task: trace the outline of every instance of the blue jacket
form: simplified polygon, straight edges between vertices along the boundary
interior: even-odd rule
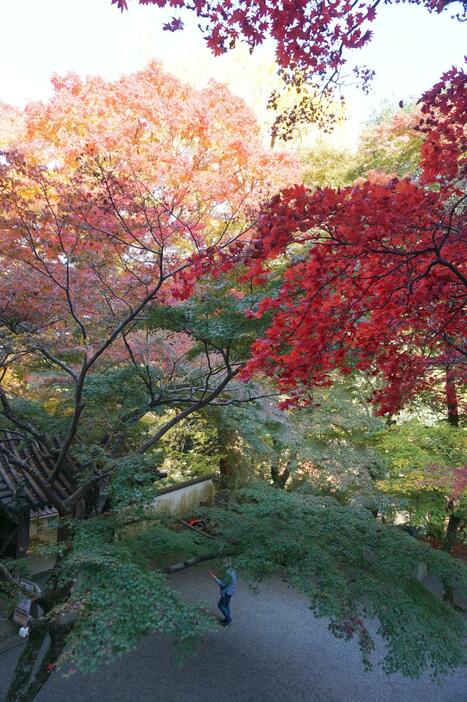
[[[236,571],[232,568],[227,569],[227,574],[226,579],[222,580],[216,577],[215,580],[219,586],[221,595],[227,595],[231,596],[235,593],[237,580]]]

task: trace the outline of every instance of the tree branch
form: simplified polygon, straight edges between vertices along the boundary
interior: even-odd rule
[[[230,371],[216,389],[214,390],[202,399],[196,402],[178,414],[169,421],[152,437],[141,446],[135,454],[143,454],[155,444],[174,426],[191,414],[208,405],[213,399],[219,395],[233,378],[240,372],[243,367],[243,363],[242,365],[233,370]]]

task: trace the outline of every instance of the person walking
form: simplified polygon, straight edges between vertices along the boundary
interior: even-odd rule
[[[237,579],[236,572],[233,567],[230,560],[225,560],[223,564],[225,569],[225,573],[221,578],[217,576],[212,571],[210,574],[212,578],[220,588],[220,598],[218,603],[218,607],[224,618],[220,623],[225,626],[229,625],[232,621],[230,610],[230,601],[236,589],[236,583]]]

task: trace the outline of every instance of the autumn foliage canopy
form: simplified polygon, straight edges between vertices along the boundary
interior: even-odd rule
[[[312,121],[325,130],[336,116],[330,110],[322,109],[328,100],[343,99],[340,89],[351,81],[367,93],[374,75],[373,68],[358,64],[346,73],[351,52],[362,48],[373,39],[372,25],[382,4],[391,4],[391,0],[362,0],[352,3],[347,0],[332,0],[323,2],[315,0],[245,0],[222,2],[215,0],[139,0],[139,5],[152,5],[162,8],[172,8],[179,13],[163,25],[164,30],[175,32],[184,28],[183,11],[194,14],[207,45],[215,55],[220,55],[243,43],[252,51],[268,39],[274,42],[278,71],[286,86],[296,91],[296,100],[293,106],[280,111],[272,127],[272,137],[289,140],[292,136],[295,125]],[[397,0],[423,6],[430,12],[439,14],[451,6],[453,0]],[[277,109],[281,91],[275,90],[270,96],[269,107]],[[131,8],[130,0],[112,0],[122,11]],[[462,12],[455,17],[460,20],[465,18],[466,6],[464,2]]]
[[[466,168],[464,115],[466,110],[465,73],[454,68],[420,100],[420,117],[412,127],[423,139],[419,172],[415,177],[397,178],[378,173],[342,189],[324,188],[310,191],[300,184],[277,191],[298,177],[293,158],[264,152],[252,114],[221,86],[213,85],[198,93],[163,74],[156,64],[139,74],[110,85],[95,77],[84,82],[74,75],[55,79],[56,97],[47,105],[32,105],[26,112],[21,150],[11,147],[1,170],[2,319],[11,329],[28,334],[28,343],[49,353],[84,354],[91,365],[103,354],[123,348],[121,333],[148,303],[171,304],[192,294],[201,275],[224,273],[241,264],[240,281],[258,285],[282,279],[278,293],[263,299],[249,315],[273,315],[265,337],[256,341],[243,378],[266,372],[288,396],[285,404],[312,400],[310,387],[331,383],[334,372],[364,371],[382,380],[372,398],[381,413],[394,413],[422,389],[429,389],[442,370],[458,381],[462,375],[465,284],[465,225],[463,184]]]
[[[139,0],[139,5],[154,5],[161,8],[170,7],[176,10],[189,10],[195,14],[208,46],[217,56],[235,47],[238,42],[244,42],[252,49],[264,42],[268,36],[276,42],[276,59],[286,79],[297,79],[299,72],[304,77],[312,72],[316,80],[333,81],[347,60],[346,52],[351,49],[360,49],[372,39],[371,24],[377,16],[379,2],[372,0],[362,0],[357,3],[351,3],[346,0],[334,0],[330,2],[319,2],[308,0],[272,2],[268,0],[240,0],[236,2],[218,2],[206,0]],[[423,5],[430,12],[441,13],[450,3],[443,0],[401,0]],[[184,25],[181,17],[174,17],[171,22],[164,24],[164,30],[175,31],[183,29]],[[130,3],[126,0],[111,0],[122,10],[128,9]],[[372,71],[361,71],[362,81],[367,82],[372,76]]]
[[[54,570],[10,689],[8,700],[31,702],[58,663],[75,658],[90,668],[125,652],[155,628],[189,640],[203,630],[195,610],[170,593],[163,574],[153,566],[178,552],[188,554],[181,567],[233,553],[254,581],[277,573],[309,596],[312,611],[331,618],[330,629],[342,639],[358,635],[365,663],[374,643],[361,617],[379,618],[387,647],[384,670],[418,676],[425,667],[442,674],[461,663],[462,620],[414,582],[414,563],[427,561],[449,591],[460,579],[460,568],[373,518],[372,510],[348,509],[335,501],[263,487],[244,489],[233,509],[212,508],[216,530],[208,544],[162,524],[139,541],[128,534],[134,524],[147,522],[164,451],[162,439],[175,426],[206,411],[244,407],[264,398],[263,386],[282,398],[282,407],[316,404],[316,388],[364,378],[378,413],[392,415],[423,391],[436,394],[444,382],[450,424],[458,424],[458,385],[465,378],[466,222],[467,91],[465,71],[453,68],[422,96],[417,111],[387,128],[385,139],[408,132],[421,152],[417,168],[404,169],[405,177],[371,168],[343,188],[304,186],[295,156],[266,149],[251,110],[223,86],[212,82],[203,91],[184,85],[152,62],[146,69],[113,82],[71,74],[54,78],[54,97],[18,111],[0,103],[0,448],[12,466],[34,480],[61,520]],[[308,114],[316,97],[332,99],[349,51],[368,43],[379,0],[281,1],[140,0],[140,4],[194,11],[213,53],[220,54],[244,40],[252,49],[270,35],[276,42],[279,71],[286,84],[310,97],[275,122],[276,136]],[[424,488],[447,497],[450,511],[448,532],[455,537],[462,516],[454,512],[465,490],[465,470],[432,462]],[[12,435],[52,467],[44,476],[25,454],[11,451]],[[71,479],[65,498],[54,491],[54,481],[65,474]],[[0,563],[1,580],[21,591],[17,578]],[[441,12],[450,1],[423,0],[428,11]],[[221,428],[238,439],[238,414]],[[287,470],[293,447],[293,432],[286,430]],[[372,71],[360,67],[355,73],[366,87]],[[184,26],[177,16],[164,27],[172,32]],[[223,457],[230,448],[216,429]],[[123,11],[127,0],[113,0]],[[271,412],[267,422],[281,424]]]
[[[0,284],[1,320],[11,328],[40,338],[40,346],[93,358],[121,339],[120,322],[137,317],[147,303],[171,304],[186,293],[183,271],[193,266],[197,277],[214,249],[218,251],[249,235],[258,203],[298,175],[294,158],[264,152],[254,117],[242,101],[233,97],[224,86],[213,84],[199,93],[163,72],[156,63],[145,70],[110,84],[99,78],[82,79],[75,75],[54,78],[55,95],[49,103],[28,106],[24,119],[23,133],[9,145],[0,169],[0,256],[3,270]]]
[[[248,370],[267,369],[296,400],[307,384],[328,384],[335,370],[345,373],[360,370],[384,377],[384,384],[373,396],[381,413],[394,413],[419,391],[430,386],[434,369],[448,367],[461,377],[465,328],[466,258],[465,197],[462,187],[466,174],[466,136],[464,120],[467,105],[464,72],[453,69],[421,99],[421,120],[414,127],[424,135],[419,174],[413,179],[374,174],[372,179],[341,189],[322,188],[311,192],[301,185],[280,192],[263,213],[248,276],[261,283],[275,272],[268,264],[286,253],[288,262],[279,294],[260,303],[258,314],[274,309],[273,321],[264,339],[257,341]]]
[[[446,386],[448,402],[455,403],[455,382],[462,379],[465,331],[465,205],[466,147],[466,72],[453,68],[423,96],[408,129],[423,139],[418,172],[405,178],[391,177],[376,172],[346,188],[309,190],[300,185],[281,191],[262,210],[252,247],[233,254],[232,262],[248,263],[244,279],[261,285],[283,275],[279,293],[262,301],[255,313],[272,315],[272,323],[265,337],[256,342],[244,378],[263,371],[276,378],[289,397],[285,404],[311,399],[305,388],[331,382],[333,372],[364,371],[381,379],[372,398],[381,413],[395,413],[420,390],[431,390],[444,372],[450,378]],[[349,50],[361,48],[372,39],[371,22],[375,19],[379,2],[361,2],[353,5],[343,1],[327,3],[304,2],[248,2],[228,3],[140,0],[140,4],[192,11],[198,18],[209,47],[217,55],[244,41],[252,49],[270,36],[274,41],[280,76],[299,91],[311,88],[313,95],[330,98],[334,86],[342,82],[341,73]],[[308,113],[301,98],[290,114],[281,116],[285,139],[293,125]],[[450,3],[427,0],[421,3],[431,12],[441,13]],[[354,70],[366,88],[374,72],[364,67]],[[163,27],[171,32],[183,28],[183,19],[175,17]],[[126,0],[112,0],[122,10],[129,8]],[[221,257],[225,270],[230,265]]]

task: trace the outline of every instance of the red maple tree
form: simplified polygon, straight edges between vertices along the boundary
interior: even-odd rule
[[[302,185],[287,189],[275,196],[263,213],[253,253],[249,254],[249,278],[257,284],[277,275],[278,267],[286,261],[279,293],[262,301],[256,314],[274,313],[267,335],[255,343],[247,374],[262,370],[275,377],[292,402],[303,399],[305,387],[331,383],[334,370],[346,374],[358,369],[384,378],[384,387],[373,396],[381,414],[396,412],[421,389],[429,389],[440,370],[446,370],[446,393],[452,424],[457,416],[455,385],[462,378],[465,359],[466,246],[465,205],[466,195],[461,186],[465,182],[467,138],[464,121],[466,110],[465,72],[453,69],[421,99],[421,118],[418,128],[425,136],[418,177],[400,179],[384,176],[340,189],[324,188],[311,191]]]

